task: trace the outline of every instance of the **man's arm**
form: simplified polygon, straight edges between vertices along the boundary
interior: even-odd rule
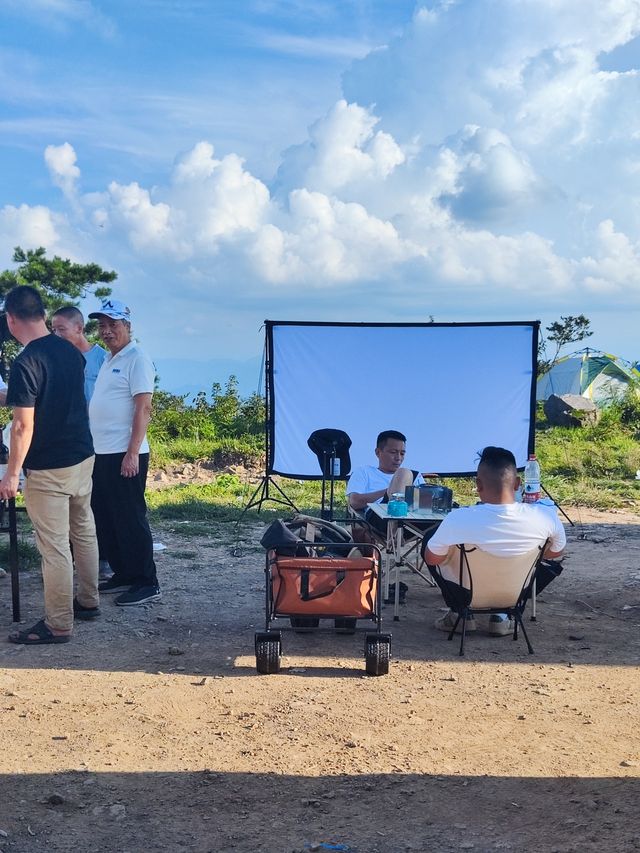
[[[152,393],[141,393],[134,396],[134,410],[131,435],[128,447],[121,465],[121,476],[126,477],[133,477],[137,475],[139,470],[139,452],[151,415],[151,409]]]
[[[557,559],[564,555],[564,548],[557,551],[552,550],[551,542],[545,550],[543,556],[547,559]]]
[[[34,408],[24,407],[14,407],[13,414],[9,455],[7,470],[0,483],[0,499],[8,499],[16,496],[18,489],[20,472],[32,441],[34,426]]]
[[[563,556],[566,544],[566,532],[556,513],[554,516],[554,528],[544,552],[544,558],[549,559],[557,559]]]
[[[438,555],[429,550],[428,546],[426,546],[423,552],[423,556],[424,562],[428,565],[438,565],[447,560],[448,554],[442,555]]]
[[[349,504],[352,509],[359,510],[366,508],[367,504],[376,502],[386,494],[386,489],[365,493],[359,493],[353,492],[348,495]]]

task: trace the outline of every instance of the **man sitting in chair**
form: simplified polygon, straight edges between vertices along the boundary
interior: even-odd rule
[[[377,438],[375,452],[379,466],[361,466],[353,471],[348,481],[346,492],[350,507],[357,512],[365,511],[364,518],[380,535],[385,535],[385,521],[367,508],[367,504],[385,502],[395,493],[404,493],[406,486],[423,484],[424,480],[418,472],[402,467],[406,451],[406,438],[402,433],[395,430],[387,430],[380,433]]]
[[[451,547],[463,543],[474,545],[495,556],[513,556],[523,554],[549,540],[544,556],[548,559],[556,559],[562,556],[566,543],[565,531],[556,514],[539,506],[515,502],[515,493],[520,484],[513,453],[503,448],[488,446],[483,450],[478,467],[476,481],[478,494],[481,502],[473,506],[456,509],[446,516],[439,527],[423,545],[423,559],[428,566],[436,566],[446,561]],[[513,632],[513,623],[503,614],[490,615],[488,633],[503,636]],[[451,632],[456,619],[455,614],[450,611],[435,621],[435,628]],[[473,619],[466,622],[466,631],[477,629]]]

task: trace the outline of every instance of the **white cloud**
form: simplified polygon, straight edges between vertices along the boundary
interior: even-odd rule
[[[279,33],[262,33],[259,40],[264,47],[274,51],[295,55],[301,55],[306,58],[313,57],[335,57],[345,59],[362,58],[372,49],[367,43],[353,39],[338,37],[310,37]]]
[[[321,193],[301,189],[292,191],[289,201],[290,217],[287,230],[282,230],[270,223],[258,234],[252,251],[256,272],[270,281],[277,283],[310,284],[315,287],[324,288],[364,278],[375,279],[383,275],[396,263],[408,259],[416,254],[416,250],[400,238],[392,224],[369,215],[363,206],[355,203],[344,203]]]
[[[153,248],[163,253],[173,245],[170,224],[171,208],[162,202],[154,204],[148,190],[142,188],[135,182],[125,186],[113,181],[109,186],[110,205],[109,216],[110,221],[127,233],[134,248],[142,250]]]
[[[288,190],[301,187],[322,192],[335,192],[349,185],[370,181],[385,180],[405,159],[405,155],[391,135],[375,128],[379,120],[371,110],[339,100],[327,114],[310,128],[308,141],[292,148],[286,153],[279,175],[279,186]]]
[[[80,229],[103,253],[113,251],[121,262],[165,277],[181,298],[261,311],[278,298],[299,306],[303,317],[306,297],[341,316],[341,305],[359,305],[363,316],[412,318],[418,310],[480,311],[491,305],[502,316],[517,306],[531,317],[551,306],[566,313],[589,312],[589,305],[607,305],[611,295],[634,306],[640,297],[636,281],[640,260],[639,73],[601,70],[600,57],[640,33],[640,0],[488,0],[477,2],[444,2],[429,10],[419,9],[401,36],[352,65],[344,77],[344,95],[309,127],[307,139],[286,149],[273,183],[259,179],[236,152],[217,157],[212,142],[205,139],[178,157],[172,170],[155,182],[115,182],[78,197],[80,172],[72,145],[48,146],[45,155],[53,181],[85,217]],[[28,208],[23,230],[35,232],[37,218],[55,245],[69,226],[50,211]],[[18,208],[3,209],[3,221],[17,220]]]
[[[616,231],[614,224],[610,219],[599,223],[595,237],[596,256],[582,258],[578,265],[579,273],[582,277],[587,288],[593,292],[612,295],[617,294],[623,297],[637,298],[640,294],[640,241],[633,242],[626,234]]]
[[[71,198],[75,196],[77,182],[80,177],[80,170],[76,164],[77,159],[75,151],[70,143],[66,142],[60,146],[48,145],[44,155],[53,183],[61,189],[65,195]]]
[[[8,205],[0,210],[0,250],[4,257],[10,257],[15,246],[34,248],[44,246],[53,252],[59,247],[60,237],[58,227],[65,219],[44,206],[31,206],[23,204],[18,207]]]
[[[81,24],[106,38],[112,37],[115,33],[116,29],[112,19],[103,14],[90,0],[3,0],[4,11],[22,15],[28,18],[30,26],[38,25],[59,29],[64,28],[71,24]]]

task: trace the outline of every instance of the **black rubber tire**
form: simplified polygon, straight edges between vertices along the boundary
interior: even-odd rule
[[[320,619],[316,617],[290,617],[290,623],[292,628],[299,632],[304,633],[312,629],[318,628]]]
[[[372,676],[380,676],[388,674],[389,669],[390,651],[390,642],[387,640],[382,640],[375,638],[366,640],[365,647],[366,674]]]
[[[353,635],[356,631],[357,619],[348,617],[338,617],[334,621],[335,631],[340,634]]]
[[[256,669],[259,674],[274,674],[280,672],[281,658],[281,654],[280,641],[275,639],[257,641],[256,648]]]

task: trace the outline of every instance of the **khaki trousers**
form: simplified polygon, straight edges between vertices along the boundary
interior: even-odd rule
[[[79,603],[86,607],[97,607],[99,602],[98,588],[98,551],[93,514],[90,506],[94,457],[90,456],[79,464],[65,468],[42,470],[27,470],[25,479],[24,494],[27,510],[34,527],[36,543],[42,559],[46,624],[51,628],[70,633],[73,628],[73,571],[74,561],[77,572],[77,595]],[[70,540],[73,547],[73,559],[70,547]]]

